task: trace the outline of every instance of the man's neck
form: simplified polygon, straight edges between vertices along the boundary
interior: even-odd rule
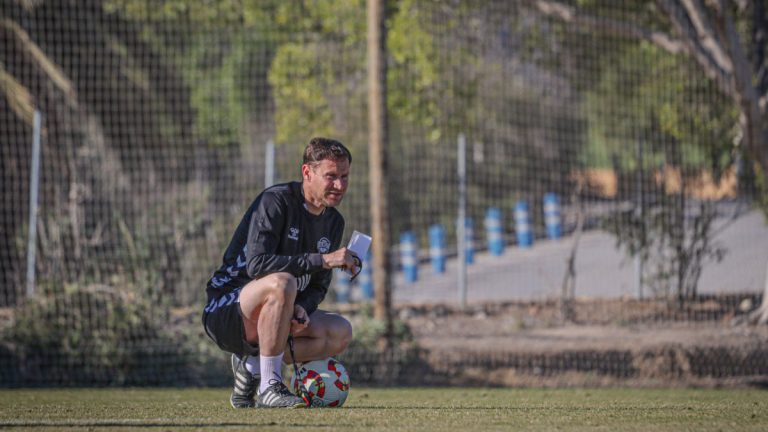
[[[322,206],[316,206],[312,204],[307,200],[305,200],[304,205],[305,209],[314,215],[320,215],[324,213],[326,207]]]
[[[302,190],[304,198],[304,206],[306,210],[315,215],[321,215],[325,210],[325,206],[319,203],[316,204],[312,202],[312,198],[310,194],[308,194],[306,190]]]

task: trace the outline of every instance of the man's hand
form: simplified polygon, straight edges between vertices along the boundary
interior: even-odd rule
[[[297,334],[299,333],[308,327],[310,320],[308,315],[303,307],[299,305],[294,305],[294,314],[291,320],[291,330],[290,330],[292,334]]]
[[[356,256],[355,253],[345,247],[343,247],[334,252],[322,255],[324,268],[328,269],[337,268],[341,268],[353,274],[357,272],[358,268],[356,264],[360,259],[356,260]]]

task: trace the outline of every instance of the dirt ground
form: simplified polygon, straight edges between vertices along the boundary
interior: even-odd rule
[[[692,326],[688,324],[674,323],[654,326],[644,325],[630,325],[625,327],[590,325],[578,325],[550,328],[518,329],[516,321],[503,318],[492,320],[473,317],[457,317],[450,319],[416,319],[409,321],[421,347],[437,350],[549,353],[570,350],[627,350],[634,351],[667,345],[674,345],[687,348],[740,347],[752,344],[768,342],[768,328],[726,327],[716,324]]]
[[[639,386],[662,387],[765,385],[768,381],[768,327],[740,326],[732,324],[733,318],[754,309],[760,299],[752,295],[702,298],[682,308],[665,302],[626,300],[576,300],[566,308],[556,302],[523,302],[476,304],[462,310],[441,305],[420,305],[400,306],[397,311],[398,319],[408,324],[418,347],[424,350],[421,359],[429,366],[416,381],[423,383],[434,380],[443,384],[447,378],[452,384],[554,387],[575,386]]]

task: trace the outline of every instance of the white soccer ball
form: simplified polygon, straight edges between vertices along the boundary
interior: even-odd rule
[[[301,380],[311,399],[311,407],[339,407],[343,405],[347,398],[349,392],[350,382],[349,376],[344,366],[336,359],[330,357],[321,360],[317,360],[301,364],[299,368],[299,373]],[[297,395],[301,395],[299,385],[299,381],[295,375],[291,380],[292,387]]]

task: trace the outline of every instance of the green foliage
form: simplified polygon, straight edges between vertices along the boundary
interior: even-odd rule
[[[353,321],[354,332],[353,333],[353,341],[349,349],[363,349],[376,351],[378,346],[386,332],[386,327],[384,322],[373,318],[373,310],[371,304],[365,304],[361,310],[359,315]],[[393,333],[390,339],[392,345],[403,347],[413,343],[413,335],[406,322],[398,319],[393,319]]]
[[[687,301],[694,300],[697,295],[697,285],[704,265],[710,261],[720,262],[727,251],[713,240],[713,222],[717,214],[715,205],[709,202],[701,202],[695,215],[686,214],[685,205],[682,195],[664,195],[660,204],[647,210],[648,215],[633,210],[615,213],[603,221],[603,228],[616,237],[616,247],[624,249],[629,257],[638,257],[644,264],[643,284],[650,287],[654,294],[658,297],[677,300],[678,306],[683,306]]]
[[[367,40],[366,31],[366,3],[362,0],[295,0],[293,1],[277,1],[274,10],[274,21],[278,28],[284,31],[307,36],[314,35],[341,42],[345,48],[357,46]]]
[[[106,0],[104,4],[104,10],[109,13],[119,12],[128,17],[137,20],[161,21],[188,20],[198,25],[218,25],[224,22],[236,22],[240,20],[242,9],[242,2],[237,0],[196,1],[177,0]]]
[[[210,146],[222,146],[234,144],[241,140],[242,125],[247,117],[244,99],[239,79],[245,68],[244,43],[232,44],[229,37],[215,34],[197,36],[195,42],[190,48],[182,69],[187,80],[190,84],[191,101],[196,113],[194,131],[197,136],[207,141]]]
[[[624,50],[604,59],[596,86],[588,92],[584,102],[589,120],[588,143],[581,155],[584,166],[617,168],[623,171],[651,171],[666,164],[681,168],[684,173],[693,170],[708,170],[717,178],[732,162],[733,144],[737,131],[738,110],[729,99],[718,93],[714,84],[685,57],[671,55],[648,43],[643,42],[625,46]],[[696,297],[698,281],[704,262],[721,260],[726,251],[712,242],[712,223],[716,214],[712,203],[702,203],[694,216],[687,215],[684,193],[671,195],[662,189],[659,201],[643,213],[635,210],[614,214],[604,222],[605,228],[616,236],[617,246],[624,248],[629,256],[638,256],[646,265],[644,281],[657,295],[676,299],[681,303]],[[639,159],[638,142],[642,153]]]
[[[730,100],[718,94],[713,83],[708,79],[684,57],[671,55],[648,43],[631,45],[613,61],[605,60],[598,84],[594,90],[588,93],[585,103],[590,125],[588,145],[582,155],[582,163],[587,166],[611,167],[613,160],[618,160],[620,168],[630,171],[639,167],[635,145],[627,145],[641,140],[644,144],[643,168],[658,166],[665,161],[679,166],[712,170],[716,177],[732,162],[730,157],[737,128],[738,110]],[[710,101],[716,96],[719,101]]]
[[[353,328],[353,340],[347,350],[338,356],[348,370],[353,381],[390,385],[412,375],[419,368],[427,367],[421,357],[421,351],[415,342],[410,328],[404,321],[397,319],[393,320],[392,334],[387,338],[385,322],[373,318],[373,310],[371,304],[364,304],[359,313],[352,316],[350,320]]]
[[[41,385],[119,385],[170,384],[188,379],[185,368],[185,351],[171,335],[163,330],[167,324],[157,306],[143,298],[96,285],[56,295],[36,297],[17,309],[13,325],[6,330],[2,337],[4,343],[13,347],[12,351],[18,362],[20,376],[15,378],[20,382]]]
[[[303,147],[310,136],[322,135],[338,137],[349,144],[355,154],[354,146],[365,134],[361,124],[365,117],[357,107],[365,106],[365,64],[365,3],[358,0],[326,0],[303,5],[297,8],[286,4],[278,6],[275,14],[277,31],[287,34],[300,34],[300,38],[293,37],[280,44],[271,63],[268,75],[275,102],[276,145]]]
[[[329,77],[327,68],[322,67],[329,65],[330,57],[324,65],[319,62],[312,48],[320,48],[313,44],[284,44],[279,48],[270,71],[270,83],[275,89],[275,95],[277,129],[276,142],[281,143],[305,143],[308,131],[312,131],[310,135],[337,136],[337,132],[333,129],[332,114],[328,100],[324,97],[326,88],[324,79]]]
[[[249,141],[243,126],[251,120],[251,113],[261,111],[268,102],[264,90],[269,62],[278,40],[270,36],[275,15],[273,2],[245,2],[226,0],[207,2],[191,2],[175,0],[114,0],[104,3],[105,12],[118,14],[142,26],[142,39],[159,52],[174,53],[168,56],[175,64],[191,94],[189,104],[195,114],[193,129],[195,135],[212,147],[226,146]]]
[[[562,64],[538,58],[556,59],[565,50],[549,37],[549,26],[514,6],[513,16],[497,16],[494,2],[448,4],[441,2],[404,0],[387,4],[387,99],[389,135],[388,160],[392,172],[417,173],[435,172],[435,167],[455,167],[455,139],[462,132],[472,141],[489,144],[482,172],[493,179],[477,186],[478,206],[523,193],[521,184],[532,190],[549,189],[564,182],[571,165],[573,140],[565,140],[564,130],[581,135],[577,111],[555,97],[567,90]],[[277,147],[278,181],[295,179],[296,158],[309,137],[322,134],[339,138],[350,147],[358,164],[367,158],[366,7],[362,0],[236,2],[212,2],[209,11],[197,4],[186,5],[174,0],[156,0],[148,3],[135,0],[108,2],[109,11],[122,14],[146,27],[145,39],[160,51],[179,48],[183,54],[169,56],[176,62],[190,93],[194,136],[213,147],[248,146],[256,139],[274,138]],[[403,209],[402,214],[437,220],[440,209],[454,206],[455,194],[430,195],[429,200],[412,184],[425,183],[414,173],[393,180],[391,187],[406,192],[391,197],[393,208]],[[477,43],[517,38],[503,35],[511,27],[522,34],[524,50],[499,52],[477,48]],[[512,179],[532,178],[526,167],[558,166],[559,172],[534,185]],[[368,187],[364,169],[353,169],[350,196],[366,197]],[[347,214],[348,225],[363,228],[368,220],[365,200],[357,200],[361,208]],[[428,188],[432,190],[453,182],[452,169],[438,169]],[[526,63],[546,78],[539,84],[533,75],[510,73],[509,64]],[[399,217],[392,225],[393,232],[410,227],[412,222]],[[511,166],[508,159],[523,157],[532,161],[524,166]],[[548,135],[547,129],[559,131]]]
[[[445,81],[441,80],[440,57],[428,24],[429,16],[419,9],[418,2],[408,0],[400,3],[398,13],[390,18],[390,29],[387,40],[387,48],[390,52],[393,61],[390,72],[387,77],[388,101],[389,114],[397,121],[409,125],[414,125],[424,129],[430,141],[437,142],[444,134],[439,125],[440,109],[437,98]]]

